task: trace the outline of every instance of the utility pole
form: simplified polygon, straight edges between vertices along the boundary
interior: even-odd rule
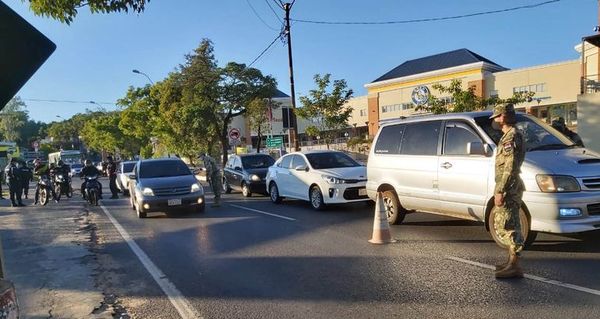
[[[297,121],[295,113],[296,106],[295,97],[294,79],[293,70],[292,47],[291,37],[290,22],[289,18],[291,9],[295,1],[295,0],[291,3],[287,3],[283,4],[283,8],[285,11],[285,31],[287,38],[288,49],[289,67],[290,78],[291,94],[291,106],[292,106],[289,118],[288,119],[288,124],[291,135],[294,141],[294,147],[295,151],[300,151],[299,143],[298,138]]]

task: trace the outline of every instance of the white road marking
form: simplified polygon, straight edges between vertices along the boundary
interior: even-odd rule
[[[600,291],[593,289],[580,286],[546,278],[534,275],[524,274],[525,278],[542,282],[548,284],[558,286],[565,288],[600,296]],[[481,263],[464,259],[458,257],[448,256],[447,259],[468,264],[482,268],[490,269],[491,270],[495,270],[494,266]]]
[[[158,267],[154,264],[143,250],[142,250],[128,233],[112,215],[102,203],[100,206],[126,242],[142,263],[146,269],[161,288],[183,319],[202,318],[202,317],[192,306],[176,287]]]
[[[233,204],[229,204],[230,206],[246,210],[254,212],[271,216],[275,217],[280,218],[291,221],[296,221],[296,219],[284,216],[266,212],[246,207]]]

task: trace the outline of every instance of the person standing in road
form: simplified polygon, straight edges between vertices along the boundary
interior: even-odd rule
[[[5,181],[5,177],[4,170],[0,170],[0,199],[6,199],[3,196],[2,183],[6,182]]]
[[[222,182],[222,178],[220,173],[220,169],[218,167],[214,158],[207,154],[201,154],[200,158],[204,163],[206,169],[206,173],[207,181],[209,182],[214,195],[214,203],[210,206],[215,207],[219,207],[220,205],[221,192],[222,188],[221,184]]]
[[[33,172],[31,168],[27,166],[25,162],[20,162],[21,166],[20,167],[22,175],[22,185],[23,195],[25,199],[27,199],[29,190],[30,183],[33,179]]]
[[[12,207],[25,206],[22,202],[21,194],[22,180],[21,182],[22,175],[20,170],[17,166],[17,159],[12,157],[9,163],[5,169],[5,173],[9,187],[10,197]]]
[[[496,266],[495,278],[520,278],[524,276],[519,263],[520,254],[524,245],[519,214],[524,189],[524,185],[519,175],[521,166],[525,157],[525,141],[523,135],[515,128],[516,116],[513,104],[502,104],[495,107],[492,117],[494,128],[502,131],[503,135],[497,146],[495,162],[495,182],[494,197],[495,211],[494,226],[501,240],[508,249],[508,263]]]
[[[109,185],[112,195],[109,199],[118,199],[118,189],[116,184],[117,172],[117,168],[116,164],[113,160],[113,156],[108,156],[107,159],[108,161],[106,167],[106,171],[109,178]]]

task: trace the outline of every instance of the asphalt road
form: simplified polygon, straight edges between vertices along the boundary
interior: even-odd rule
[[[600,258],[600,232],[571,236],[540,234],[534,245],[524,252],[522,265],[528,277],[515,280],[496,280],[490,267],[505,260],[505,252],[496,246],[480,223],[418,213],[407,216],[403,225],[391,226],[392,236],[399,242],[381,246],[367,243],[372,233],[374,207],[363,204],[342,205],[314,212],[308,203],[286,200],[280,205],[274,205],[265,197],[256,195],[247,199],[235,193],[225,196],[223,206],[215,209],[208,207],[204,214],[174,214],[152,213],[145,219],[138,219],[129,206],[128,198],[102,201],[104,206],[90,208],[96,217],[97,232],[101,246],[100,259],[105,261],[106,279],[115,282],[109,285],[133,315],[140,318],[178,318],[180,313],[207,318],[381,318],[393,317],[414,318],[597,318],[600,311]],[[123,233],[132,240],[129,246],[123,239]],[[154,272],[154,279],[139,258]],[[139,247],[135,254],[130,245]],[[115,219],[112,223],[106,212]]]

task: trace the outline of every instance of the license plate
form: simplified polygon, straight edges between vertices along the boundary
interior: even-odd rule
[[[358,194],[359,192],[359,196],[365,196],[367,195],[367,191],[366,188],[360,188]]]
[[[169,200],[168,201],[168,206],[172,206],[181,205],[182,202],[181,199],[171,199]]]

